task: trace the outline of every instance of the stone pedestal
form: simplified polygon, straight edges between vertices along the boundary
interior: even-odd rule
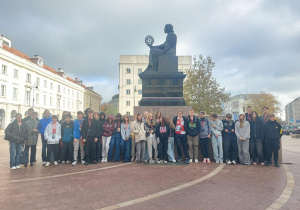
[[[182,72],[178,72],[178,56],[160,56],[158,63],[158,70],[151,69],[143,72],[138,75],[142,80],[142,98],[139,105],[142,106],[185,106],[185,101],[183,98],[183,81],[186,75],[185,76]]]

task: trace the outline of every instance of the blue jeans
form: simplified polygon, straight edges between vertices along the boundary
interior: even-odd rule
[[[47,145],[47,141],[44,137],[44,136],[43,132],[41,135],[42,145],[42,160],[43,162],[47,161],[47,151],[46,153]]]
[[[132,144],[131,139],[130,137],[128,140],[123,140],[122,138],[123,146],[122,148],[124,149],[124,162],[130,162],[131,156],[131,142]]]
[[[171,161],[175,160],[174,153],[174,137],[169,137],[168,142],[168,149],[167,153],[168,155],[169,161]]]
[[[116,145],[115,148],[115,156],[114,160],[116,161],[120,161],[120,153],[122,141],[121,140],[121,135],[120,133],[116,133],[112,135],[109,147],[108,157],[108,161],[112,160],[112,157],[114,145]]]
[[[22,143],[15,143],[10,141],[10,167],[19,166],[20,157],[22,149]]]
[[[222,136],[215,137],[217,136],[213,135],[212,136],[212,143],[213,153],[215,161],[219,161],[223,162],[223,155],[222,140]]]

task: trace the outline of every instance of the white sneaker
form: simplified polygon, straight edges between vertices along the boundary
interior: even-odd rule
[[[169,163],[167,161],[163,161],[165,163]]]
[[[71,163],[69,162],[71,161],[66,161],[67,164]]]
[[[216,160],[216,163],[220,163],[219,160]]]
[[[50,166],[50,162],[48,162],[44,165],[47,167]]]
[[[105,162],[107,162],[107,158],[105,158]]]
[[[16,165],[16,169],[20,169],[20,168],[19,164],[17,167]]]
[[[42,163],[43,165],[47,165],[45,164],[48,162],[44,161]]]
[[[156,162],[152,159],[148,162],[152,164],[153,163],[154,163]]]
[[[77,161],[73,161],[72,166],[75,166],[77,163]]]
[[[159,160],[155,161],[159,164],[162,162]]]
[[[16,167],[14,166],[10,168],[12,169],[10,170],[16,170]]]
[[[171,161],[174,163],[177,161],[174,159]]]
[[[57,166],[58,166],[58,162],[56,161],[54,161],[54,165]],[[63,160],[63,162],[64,162],[64,161]]]
[[[222,162],[223,164],[223,160],[219,160],[220,165]]]
[[[234,159],[232,162],[235,166],[236,162]]]
[[[61,164],[65,164],[65,161],[62,161]],[[55,160],[55,162],[56,162],[56,161]]]
[[[190,158],[189,163],[192,163],[192,159],[191,160]]]
[[[226,160],[226,162],[229,166],[231,163],[231,161],[230,160]]]
[[[198,159],[195,159],[195,163],[198,163]]]
[[[85,162],[85,160],[81,159],[81,163],[84,164]]]

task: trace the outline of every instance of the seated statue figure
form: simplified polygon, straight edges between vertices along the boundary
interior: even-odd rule
[[[171,55],[176,56],[176,49],[177,37],[173,30],[173,26],[170,24],[166,24],[164,30],[164,32],[168,34],[166,38],[166,40],[163,44],[156,46],[148,45],[150,48],[149,60],[149,64],[146,70],[153,70],[157,71],[158,69],[158,60],[159,56],[166,55]]]

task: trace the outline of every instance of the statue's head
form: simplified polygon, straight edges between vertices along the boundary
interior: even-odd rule
[[[171,24],[166,24],[165,27],[164,32],[165,30],[165,33],[175,32],[173,30],[173,25]]]

